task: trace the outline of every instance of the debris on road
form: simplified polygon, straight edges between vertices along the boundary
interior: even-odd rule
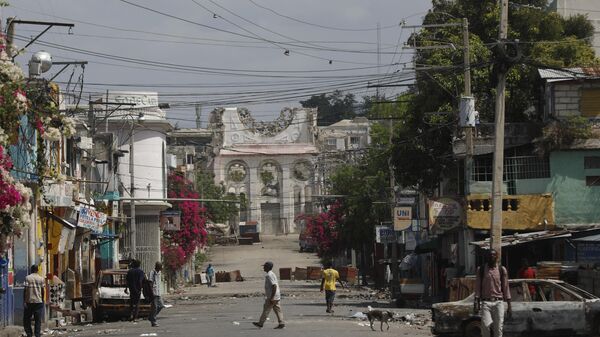
[[[359,311],[360,312],[357,312],[350,316],[352,318],[364,320],[368,318],[367,317],[364,313]]]

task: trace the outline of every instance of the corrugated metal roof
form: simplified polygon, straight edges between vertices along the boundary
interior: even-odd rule
[[[573,235],[568,231],[565,230],[561,231],[542,231],[520,234],[506,235],[501,237],[501,247],[511,246],[533,242],[543,240],[561,238],[571,237]],[[488,239],[481,241],[471,242],[470,244],[478,246],[483,249],[489,249],[490,244],[490,240]]]
[[[600,67],[588,67],[584,68],[578,67],[573,68],[555,69],[538,69],[538,72],[541,78],[552,81],[561,80],[588,79],[600,78]]]

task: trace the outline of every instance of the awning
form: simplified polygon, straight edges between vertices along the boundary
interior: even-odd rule
[[[529,243],[545,240],[570,237],[573,235],[568,231],[563,231],[542,231],[520,234],[506,235],[501,237],[501,246],[504,247],[512,246]],[[471,242],[470,244],[478,247],[484,249],[489,249],[490,243],[490,238],[482,241]]]
[[[59,223],[65,227],[71,229],[75,229],[76,227],[77,226],[68,221],[56,215],[49,211],[45,214],[53,220]]]
[[[418,244],[415,248],[414,252],[415,254],[419,254],[428,253],[437,250],[441,248],[441,240],[437,237],[436,237],[426,241],[422,242]]]

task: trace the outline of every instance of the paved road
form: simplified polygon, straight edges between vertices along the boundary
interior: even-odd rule
[[[200,286],[185,288],[182,293],[165,297],[173,307],[164,310],[159,317],[160,327],[152,328],[148,321],[141,321],[135,324],[130,322],[112,322],[81,326],[69,326],[62,336],[170,336],[278,336],[283,335],[287,337],[312,336],[326,337],[330,336],[361,337],[368,333],[379,336],[430,336],[429,327],[421,325],[408,325],[398,322],[392,323],[389,331],[375,333],[362,321],[348,317],[359,311],[366,311],[368,306],[377,307],[387,307],[389,301],[377,299],[369,289],[356,288],[349,292],[339,291],[334,315],[326,314],[323,295],[319,293],[319,281],[281,281],[283,297],[282,304],[287,328],[283,331],[272,329],[276,324],[274,314],[261,331],[250,323],[257,320],[262,308],[263,299],[264,273],[260,265],[267,260],[274,261],[276,273],[279,267],[302,267],[320,265],[316,255],[311,253],[299,253],[297,235],[264,237],[262,243],[249,246],[216,246],[211,249],[210,258],[217,271],[240,270],[246,281],[242,282],[221,283],[215,288]],[[430,313],[426,310],[402,309],[390,309],[401,315],[415,313],[427,318]]]
[[[211,298],[198,301],[174,301],[172,308],[165,309],[158,320],[160,327],[152,328],[148,321],[141,321],[135,324],[130,322],[111,322],[78,327],[69,327],[66,336],[97,336],[101,335],[120,336],[274,336],[284,335],[288,337],[303,336],[335,336],[356,337],[368,334],[387,336],[431,336],[427,326],[408,325],[398,322],[391,323],[390,331],[373,333],[365,322],[347,317],[359,310],[365,310],[367,305],[379,305],[370,301],[366,302],[356,299],[340,300],[333,315],[325,314],[321,297],[307,296],[298,296],[294,298],[284,298],[282,303],[287,328],[283,331],[272,329],[276,325],[274,313],[263,329],[259,330],[250,323],[259,317],[262,306],[262,297],[224,298]],[[424,310],[391,309],[402,315],[416,312],[426,314]],[[72,329],[82,329],[76,332]],[[143,335],[153,333],[157,335]]]

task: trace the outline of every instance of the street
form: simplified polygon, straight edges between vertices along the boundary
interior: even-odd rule
[[[205,335],[240,336],[275,336],[284,334],[291,337],[312,335],[329,336],[362,336],[366,333],[376,333],[370,330],[367,321],[350,317],[360,311],[367,311],[369,307],[390,309],[402,317],[412,313],[421,318],[429,318],[429,311],[424,309],[405,309],[387,308],[390,300],[378,299],[374,290],[355,287],[348,291],[339,289],[334,315],[325,313],[324,296],[319,291],[319,281],[281,281],[282,304],[286,327],[284,331],[274,330],[275,318],[273,312],[262,330],[254,327],[251,322],[256,321],[260,315],[262,309],[263,275],[260,265],[267,259],[274,260],[276,273],[279,265],[291,267],[313,265],[319,265],[318,259],[314,253],[299,253],[297,235],[264,237],[261,243],[248,246],[216,246],[211,249],[211,261],[217,271],[239,269],[245,278],[244,282],[219,283],[215,288],[200,286],[186,288],[184,293],[166,296],[166,302],[172,306],[163,310],[158,319],[159,327],[152,328],[149,322],[142,320],[136,323],[120,321],[66,327],[65,336],[96,336],[100,335],[123,336],[182,336]],[[402,322],[391,322],[389,331],[379,332],[379,322],[375,322],[377,334],[388,336],[430,336],[429,325],[409,324]]]
[[[379,332],[379,322],[375,323],[377,332],[371,331],[367,322],[347,317],[359,310],[367,310],[367,305],[373,305],[371,301],[351,300],[339,300],[334,315],[325,314],[323,302],[317,292],[314,296],[286,297],[282,301],[286,327],[284,331],[274,330],[275,322],[273,313],[263,329],[255,328],[250,322],[257,320],[262,308],[262,297],[219,297],[185,301],[175,300],[172,307],[164,310],[158,318],[159,327],[151,328],[149,321],[140,321],[136,323],[119,321],[67,328],[67,336],[96,336],[101,335],[126,336],[191,336],[195,335],[250,336],[274,336],[284,334],[291,337],[312,335],[329,336],[362,336],[366,333],[380,334],[388,336],[430,336],[429,327],[407,325],[397,322],[390,323],[390,331]],[[410,309],[393,309],[394,312],[404,315],[417,311]],[[426,310],[417,310],[425,314]],[[143,335],[153,333],[157,335]]]

